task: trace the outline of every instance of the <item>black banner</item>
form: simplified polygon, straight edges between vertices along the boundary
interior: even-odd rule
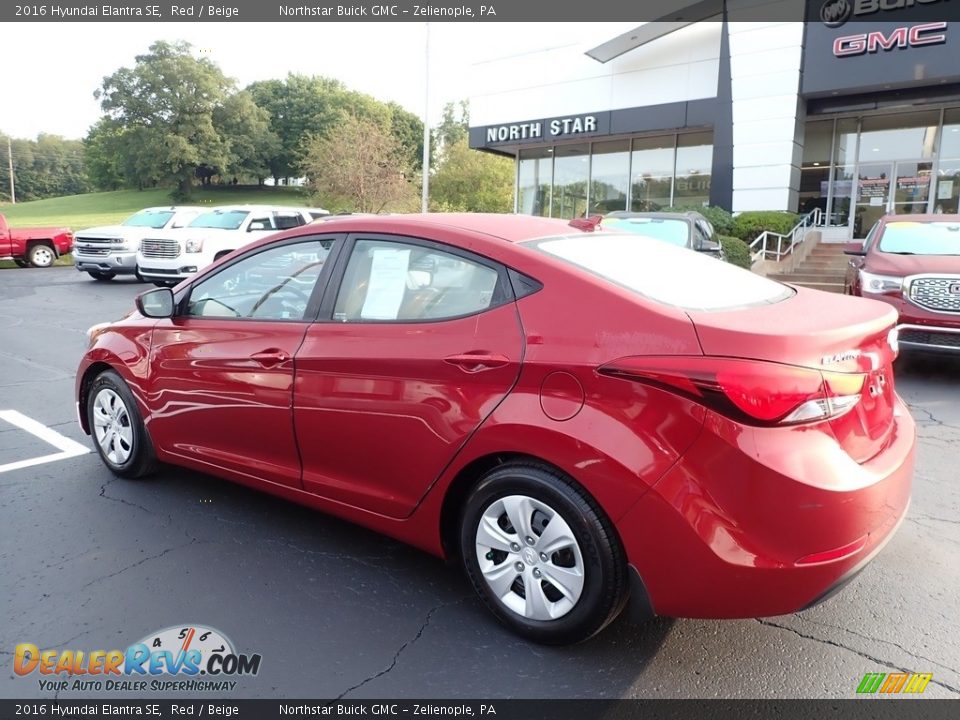
[[[691,700],[478,700],[422,701],[398,700],[120,700],[0,700],[0,720],[25,718],[106,717],[148,717],[162,720],[189,718],[248,718],[254,720],[308,717],[352,718],[357,717],[415,718],[489,718],[499,720],[624,720],[636,718],[655,718],[659,720],[836,720],[953,720],[960,712],[960,700],[940,700],[873,698],[860,700],[775,701]]]

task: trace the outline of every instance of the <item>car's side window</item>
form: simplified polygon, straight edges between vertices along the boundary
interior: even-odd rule
[[[313,240],[272,248],[247,257],[202,280],[192,287],[184,315],[194,317],[239,318],[261,320],[304,320],[311,296],[333,245],[334,240]]]
[[[342,322],[373,321],[403,321],[412,322],[465,316],[485,310],[496,302],[500,274],[496,269],[472,260],[429,247],[383,240],[358,240],[353,248],[336,301],[333,319]]]
[[[299,212],[274,212],[274,221],[277,230],[284,230],[294,228],[306,224],[306,222],[303,217]]]
[[[272,218],[268,216],[264,217],[256,217],[251,219],[246,232],[263,231],[269,231],[274,230]]]

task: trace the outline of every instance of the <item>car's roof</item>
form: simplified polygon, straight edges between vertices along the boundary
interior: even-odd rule
[[[511,242],[519,242],[537,238],[578,232],[565,220],[553,219],[517,214],[455,213],[429,213],[423,214],[369,215],[333,215],[324,219],[323,225],[341,228],[345,231],[368,229],[372,224],[382,229],[394,225],[409,232],[419,226],[442,227],[479,233]]]
[[[203,211],[205,208],[201,206],[157,206],[144,208],[136,212],[155,212],[172,211],[176,212],[185,211]]]

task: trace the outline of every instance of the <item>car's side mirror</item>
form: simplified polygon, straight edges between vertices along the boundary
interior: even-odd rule
[[[170,288],[159,288],[143,293],[136,297],[135,303],[138,311],[147,318],[169,318],[173,316],[175,308],[175,302],[173,293]]]
[[[866,251],[861,243],[846,243],[843,248],[843,252],[845,255],[858,256],[866,256]]]

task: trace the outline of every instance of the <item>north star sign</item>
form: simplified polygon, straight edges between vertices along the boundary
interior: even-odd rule
[[[543,138],[543,133],[545,126],[550,137],[557,137],[587,133],[594,133],[598,131],[598,123],[595,115],[572,117],[488,127],[486,131],[486,142],[490,143]]]

